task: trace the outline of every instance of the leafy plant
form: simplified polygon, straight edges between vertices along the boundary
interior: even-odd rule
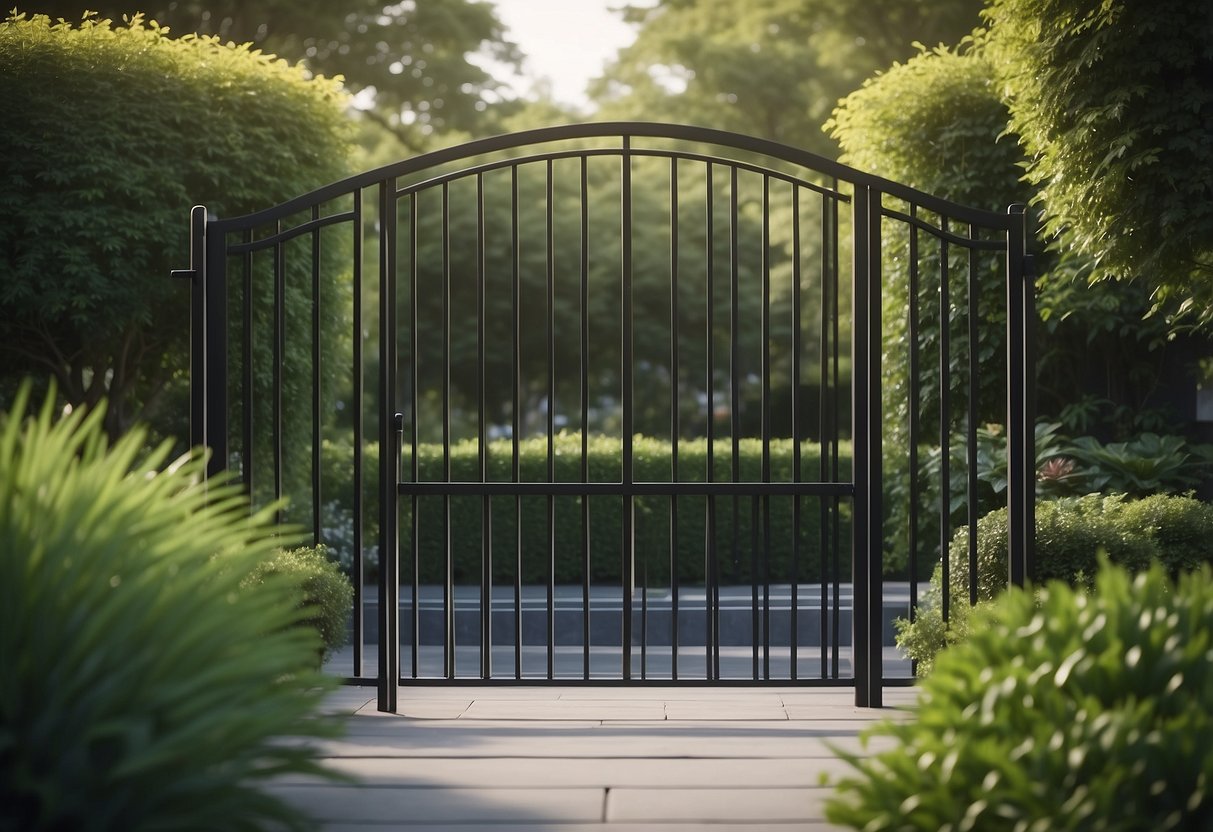
[[[1213,506],[1188,496],[1158,495],[1132,501],[1121,495],[1093,495],[1044,501],[1036,505],[1036,582],[1059,580],[1078,587],[1087,584],[1097,569],[1097,556],[1101,552],[1113,563],[1131,570],[1141,570],[1156,562],[1173,575],[1213,562]],[[970,596],[968,526],[957,529],[949,548],[948,622],[943,619],[942,568],[937,565],[913,623],[903,619],[896,622],[898,646],[919,663],[920,671],[927,673],[939,651],[965,638]],[[1008,520],[1005,507],[984,516],[977,523],[977,606],[992,601],[1006,588],[1008,580],[1007,552]]]
[[[188,359],[188,289],[166,275],[188,263],[189,206],[202,203],[219,216],[234,216],[261,209],[333,181],[346,171],[348,124],[341,85],[253,49],[202,36],[171,37],[168,31],[135,14],[125,25],[91,15],[73,22],[15,13],[0,22],[0,100],[6,101],[0,136],[0,275],[0,368],[9,379],[33,373],[56,379],[62,396],[76,407],[107,399],[107,429],[112,439],[135,423],[151,420],[166,397],[182,393]],[[338,350],[349,281],[342,271],[344,237],[326,236],[320,303],[326,311],[320,325],[329,356]],[[287,398],[304,398],[312,377],[310,350],[288,350],[281,363]],[[270,263],[256,257],[256,332],[272,332],[274,283]],[[254,364],[259,424],[270,424],[268,335]],[[310,320],[311,293],[296,292],[285,298],[288,321]],[[286,257],[287,284],[310,286],[310,268],[302,257]],[[287,455],[305,454],[307,427],[287,419]],[[163,435],[186,432],[166,408],[153,422]],[[338,364],[333,359],[322,366],[323,381],[333,383]],[[232,378],[239,378],[242,355],[233,350]],[[240,307],[231,308],[233,327],[240,319]]]
[[[261,587],[270,576],[280,576],[291,583],[297,594],[297,605],[304,615],[297,626],[310,628],[316,632],[322,645],[321,658],[345,643],[347,619],[353,603],[353,589],[336,563],[329,559],[327,547],[319,546],[277,551],[272,557],[259,563],[242,584],[246,587]]]
[[[892,741],[889,749],[865,756],[839,752],[854,771],[837,781],[838,792],[826,802],[828,820],[855,829],[942,830],[1205,830],[1213,823],[1208,781],[1213,768],[1213,666],[1207,658],[1213,646],[1213,573],[1207,567],[1172,584],[1158,564],[1136,578],[1104,561],[1088,594],[1054,582],[1037,594],[1012,590],[984,610],[975,611],[967,640],[940,655],[935,672],[924,680],[913,720],[882,723],[864,736]]]
[[[1086,471],[1087,486],[1093,491],[1123,493],[1139,497],[1160,492],[1179,492],[1199,485],[1209,470],[1208,448],[1190,445],[1185,438],[1177,436],[1161,436],[1151,433],[1144,433],[1130,441],[1104,444],[1089,436],[1076,438],[1068,451]]]
[[[246,501],[237,487],[202,483],[203,458],[182,459],[164,468],[168,444],[141,459],[145,435],[137,429],[108,447],[100,408],[54,420],[52,396],[37,414],[27,417],[28,384],[10,413],[0,417],[0,668],[0,828],[30,830],[224,829],[251,830],[273,823],[291,829],[308,825],[297,813],[258,787],[280,774],[325,774],[310,746],[277,738],[331,736],[338,726],[313,714],[331,682],[313,668],[317,639],[294,625],[300,618],[290,582],[270,579],[253,592],[240,583],[282,540],[266,512],[249,518]]]

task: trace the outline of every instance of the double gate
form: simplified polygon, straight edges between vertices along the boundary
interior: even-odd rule
[[[342,556],[355,587],[351,683],[378,684],[380,709],[395,710],[397,684],[473,682],[853,684],[858,706],[879,706],[882,686],[913,678],[886,668],[892,614],[913,616],[923,577],[942,559],[947,601],[947,552],[955,527],[966,522],[971,592],[976,596],[976,526],[989,460],[979,460],[979,441],[997,434],[1006,446],[1003,499],[1010,513],[1009,577],[1020,585],[1030,571],[1034,483],[1030,343],[1032,298],[1022,207],[1000,214],[966,208],[787,146],[710,129],[643,123],[603,123],[542,129],[471,142],[364,173],[253,215],[219,219],[197,206],[192,215],[191,277],[191,441],[212,450],[208,476],[231,468],[257,503],[290,497],[282,514]],[[373,648],[378,672],[363,672]]]

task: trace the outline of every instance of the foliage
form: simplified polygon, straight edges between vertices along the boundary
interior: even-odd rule
[[[1213,575],[1207,567],[1172,584],[1159,565],[1133,579],[1125,570],[1104,563],[1089,594],[1054,583],[1037,594],[1014,590],[974,617],[968,640],[941,655],[934,673],[921,682],[921,692],[913,720],[882,723],[865,736],[892,741],[887,749],[865,756],[841,753],[855,771],[841,779],[825,810],[830,822],[857,829],[1115,830],[1208,829],[1213,819],[1207,784],[1213,764],[1213,667],[1208,660],[1213,630]]]
[[[625,6],[625,19],[639,26],[636,41],[621,52],[592,90],[603,117],[655,117],[664,121],[703,124],[767,138],[831,155],[833,149],[819,130],[833,103],[873,71],[912,54],[912,42],[955,42],[977,25],[980,3],[975,0],[912,0],[867,0],[856,5],[829,0],[797,0],[744,4],[721,0],[663,0],[653,5]]]
[[[1036,508],[1036,583],[1058,580],[1074,585],[1086,584],[1096,572],[1099,552],[1115,564],[1136,571],[1156,562],[1173,575],[1213,562],[1213,505],[1185,496],[1158,494],[1139,500],[1126,499],[1123,495],[1104,496],[1093,494],[1038,502]],[[919,662],[920,670],[928,673],[937,651],[968,636],[969,578],[969,528],[958,528],[949,548],[949,627],[943,621],[942,568],[937,565],[914,622],[898,621],[898,645]],[[983,516],[977,523],[977,606],[993,600],[1007,585],[1008,518],[1004,508]]]
[[[892,558],[909,561],[909,433],[912,408],[926,434],[939,436],[942,400],[941,371],[948,380],[949,410],[946,420],[949,433],[963,431],[970,399],[975,397],[980,425],[1005,419],[1005,266],[997,259],[974,254],[979,282],[971,285],[969,257],[953,248],[948,257],[947,357],[942,371],[941,297],[943,247],[925,233],[915,232],[917,249],[910,251],[910,229],[902,223],[886,223],[883,244],[882,397],[889,475],[886,490],[890,514],[885,536]],[[962,204],[999,212],[1029,196],[1019,181],[1022,155],[1012,135],[1006,135],[1007,113],[994,85],[992,68],[980,53],[968,48],[952,50],[941,47],[916,56],[874,76],[840,102],[826,128],[842,147],[844,163]],[[938,447],[921,449],[919,540],[932,541],[933,557],[922,558],[923,565],[938,558],[941,455]],[[965,505],[967,465],[963,435],[950,450],[949,516]],[[972,285],[977,285],[978,343],[969,344],[969,299]],[[982,368],[976,390],[969,383],[969,352],[975,348]],[[911,314],[916,315],[918,368],[911,378]],[[978,458],[983,472],[999,464],[987,455]],[[997,506],[987,488],[982,494],[985,511]],[[923,211],[921,218],[938,227],[942,219]],[[992,445],[984,430],[979,431],[979,449]],[[911,270],[917,268],[916,296],[912,298]]]
[[[834,570],[832,559],[821,562],[822,499],[801,498],[799,563],[793,566],[793,499],[771,498],[770,579],[787,582],[797,568],[803,580],[816,580],[822,569]],[[344,566],[352,563],[352,448],[330,442],[324,455],[323,488],[331,501],[325,505],[324,542],[333,548]],[[636,506],[635,547],[639,582],[645,569],[653,586],[669,580],[670,500],[664,497],[637,497]],[[752,511],[757,502],[741,498],[735,520],[733,498],[715,499],[718,563],[722,580],[749,581],[751,573]],[[618,581],[621,574],[622,499],[598,496],[590,501],[589,546],[593,581]],[[473,497],[451,498],[452,557],[457,582],[479,582],[481,573],[481,501]],[[579,583],[583,577],[581,508],[578,497],[555,498],[555,580],[559,583]],[[703,581],[707,501],[703,496],[679,498],[677,564],[680,581]],[[547,583],[550,565],[545,497],[521,499],[523,582]],[[422,582],[441,581],[445,575],[442,498],[420,498],[418,541]],[[511,582],[517,569],[518,518],[512,498],[492,500],[493,565],[495,581]],[[670,482],[672,451],[668,442],[639,436],[634,441],[634,475],[637,482]],[[620,439],[596,435],[589,439],[587,465],[589,482],[619,482],[621,474]],[[554,480],[560,482],[581,481],[581,435],[563,432],[554,438]],[[519,442],[519,476],[522,482],[547,482],[547,438],[534,438]],[[678,451],[680,481],[704,482],[707,469],[706,440],[681,440]],[[473,440],[451,445],[450,460],[452,481],[480,481],[478,446]],[[512,481],[512,444],[506,440],[489,442],[487,458],[488,481]],[[364,551],[368,568],[377,564],[378,502],[369,489],[364,494]],[[761,481],[761,441],[748,439],[740,441],[739,481]],[[420,481],[443,480],[442,445],[424,443],[417,457]],[[787,439],[770,442],[771,480],[791,481],[792,445]],[[412,575],[410,500],[402,498],[401,574]],[[850,575],[849,504],[843,501],[839,523],[840,575]],[[718,439],[714,451],[716,481],[727,481],[732,475],[731,447]],[[805,482],[818,477],[820,446],[807,442],[802,445],[801,462]],[[379,449],[371,443],[364,449],[363,466],[367,483],[374,481]],[[850,447],[840,448],[840,478],[850,477]],[[401,461],[405,480],[410,479],[412,460],[406,449]],[[764,569],[759,548],[758,570]]]
[[[1213,446],[1192,445],[1182,436],[1159,436],[1153,433],[1143,433],[1130,441],[1104,444],[1089,436],[1077,438],[1067,450],[1080,466],[1089,490],[1107,493],[1125,493],[1131,496],[1140,497],[1161,492],[1180,492],[1199,485],[1207,475],[1213,456]]]
[[[162,396],[182,385],[188,349],[189,288],[167,278],[170,270],[188,265],[188,208],[198,203],[225,217],[263,208],[335,179],[344,171],[347,127],[339,85],[246,47],[225,46],[212,36],[170,39],[163,30],[136,17],[125,27],[91,17],[76,26],[18,14],[0,23],[0,97],[6,102],[0,142],[6,149],[0,163],[0,372],[10,377],[36,373],[55,377],[66,400],[77,405],[109,400],[107,427],[111,437],[153,414]],[[326,309],[340,309],[347,282],[328,260],[321,301]],[[298,351],[285,358],[285,378],[311,374],[310,359]],[[288,308],[288,317],[310,314],[310,299],[302,296]],[[326,336],[342,331],[338,317],[326,316]],[[341,246],[330,245],[329,254],[340,261]]]
[[[508,65],[520,60],[515,47],[507,41],[493,5],[465,0],[426,0],[422,2],[387,4],[373,0],[335,3],[320,0],[170,0],[142,6],[147,17],[172,30],[175,36],[193,33],[216,36],[225,42],[250,43],[256,48],[306,65],[311,73],[340,76],[351,93],[373,93],[376,108],[362,111],[389,129],[414,152],[425,147],[434,133],[467,129],[482,134],[490,127],[492,106],[501,102],[505,91],[482,65],[484,58]],[[133,9],[128,3],[61,0],[28,0],[21,8],[78,21],[87,8],[118,20]]]
[[[329,559],[326,546],[279,550],[267,559],[260,562],[245,580],[243,586],[261,587],[270,576],[280,576],[291,583],[297,594],[297,606],[304,614],[297,626],[310,628],[316,632],[322,645],[320,658],[345,644],[347,619],[353,603],[353,589],[336,564]]]
[[[1205,325],[1213,318],[1208,276],[1213,266],[1213,139],[1207,128],[1213,90],[1204,80],[1213,75],[1213,54],[1208,47],[1213,28],[1213,6],[1174,0],[1146,4],[1115,0],[1095,4],[1078,0],[992,0],[986,10],[988,49],[1011,107],[1012,124],[1030,159],[1026,176],[1038,187],[1049,236],[1064,235],[1068,242],[1098,265],[1096,275],[1141,279],[1182,303],[1178,311]]]
[[[312,748],[278,738],[331,736],[336,726],[312,716],[329,684],[313,669],[315,637],[297,628],[292,586],[269,580],[255,592],[241,591],[241,580],[283,540],[265,512],[251,519],[237,487],[201,482],[204,459],[182,459],[159,471],[170,449],[165,445],[141,460],[145,435],[134,430],[109,448],[101,428],[102,410],[76,410],[56,423],[51,396],[36,415],[25,417],[29,386],[24,387],[8,415],[0,417],[0,698],[0,829],[258,829],[273,821],[292,828],[305,826],[295,813],[258,787],[283,774],[322,774]]]

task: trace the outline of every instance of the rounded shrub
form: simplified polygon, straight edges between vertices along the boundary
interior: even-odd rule
[[[244,585],[260,587],[272,576],[280,576],[291,583],[296,592],[297,606],[304,614],[297,625],[314,630],[321,644],[321,658],[345,644],[347,619],[353,603],[353,588],[336,563],[329,559],[326,547],[319,546],[277,551],[271,558],[261,562],[245,580]]]
[[[865,758],[842,754],[855,771],[841,779],[825,810],[830,822],[857,829],[1052,832],[1056,830],[1205,830],[1213,828],[1213,804],[1209,791],[1213,760],[1213,574],[1207,566],[1172,583],[1161,564],[1136,577],[1104,561],[1089,593],[1055,582],[1035,595],[1014,589],[975,613],[968,640],[939,656],[935,673],[923,680],[913,720],[882,724],[865,735],[893,741],[889,749]]]
[[[146,457],[138,429],[108,447],[100,409],[53,419],[52,397],[34,416],[25,417],[30,388],[26,385],[7,416],[0,415],[0,732],[0,829],[44,830],[215,829],[304,828],[299,815],[258,787],[270,778],[289,773],[324,774],[309,745],[277,738],[330,736],[337,726],[313,715],[331,682],[314,668],[316,643],[314,635],[293,625],[300,619],[290,581],[268,580],[254,592],[241,587],[244,580],[281,542],[268,511],[251,518],[239,487],[202,483],[204,458],[182,459],[162,469],[168,444]]]
[[[1059,580],[1075,586],[1088,583],[1096,571],[1098,554],[1102,552],[1111,562],[1136,572],[1157,561],[1172,575],[1213,561],[1213,506],[1188,496],[1158,495],[1141,500],[1128,500],[1122,495],[1092,495],[1039,502],[1036,507],[1036,582]],[[959,528],[949,546],[949,621],[943,621],[942,569],[937,566],[914,621],[898,620],[897,645],[918,664],[919,673],[930,673],[937,653],[947,646],[966,639],[968,631],[969,581],[968,527]],[[988,602],[1007,587],[1008,516],[1005,507],[980,518],[977,525],[978,603]]]

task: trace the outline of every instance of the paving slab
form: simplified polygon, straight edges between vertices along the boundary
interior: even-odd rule
[[[885,689],[886,709],[855,709],[853,689],[792,686],[755,688],[579,686],[510,687],[453,685],[400,688],[398,715],[378,713],[372,688],[344,688],[328,699],[328,710],[349,715],[345,737],[314,743],[335,771],[354,778],[354,785],[340,785],[309,778],[282,779],[271,789],[321,822],[327,832],[398,829],[450,832],[508,832],[522,829],[570,832],[679,832],[710,827],[714,832],[833,829],[823,819],[821,778],[848,772],[835,749],[868,755],[893,744],[880,738],[862,746],[858,734],[878,719],[908,717],[915,696],[912,689]]]
[[[795,823],[807,820],[824,820],[822,804],[829,791],[818,788],[714,788],[621,788],[608,790],[606,805],[606,822],[673,821],[688,823],[711,824],[723,821],[740,822],[758,821]]]

